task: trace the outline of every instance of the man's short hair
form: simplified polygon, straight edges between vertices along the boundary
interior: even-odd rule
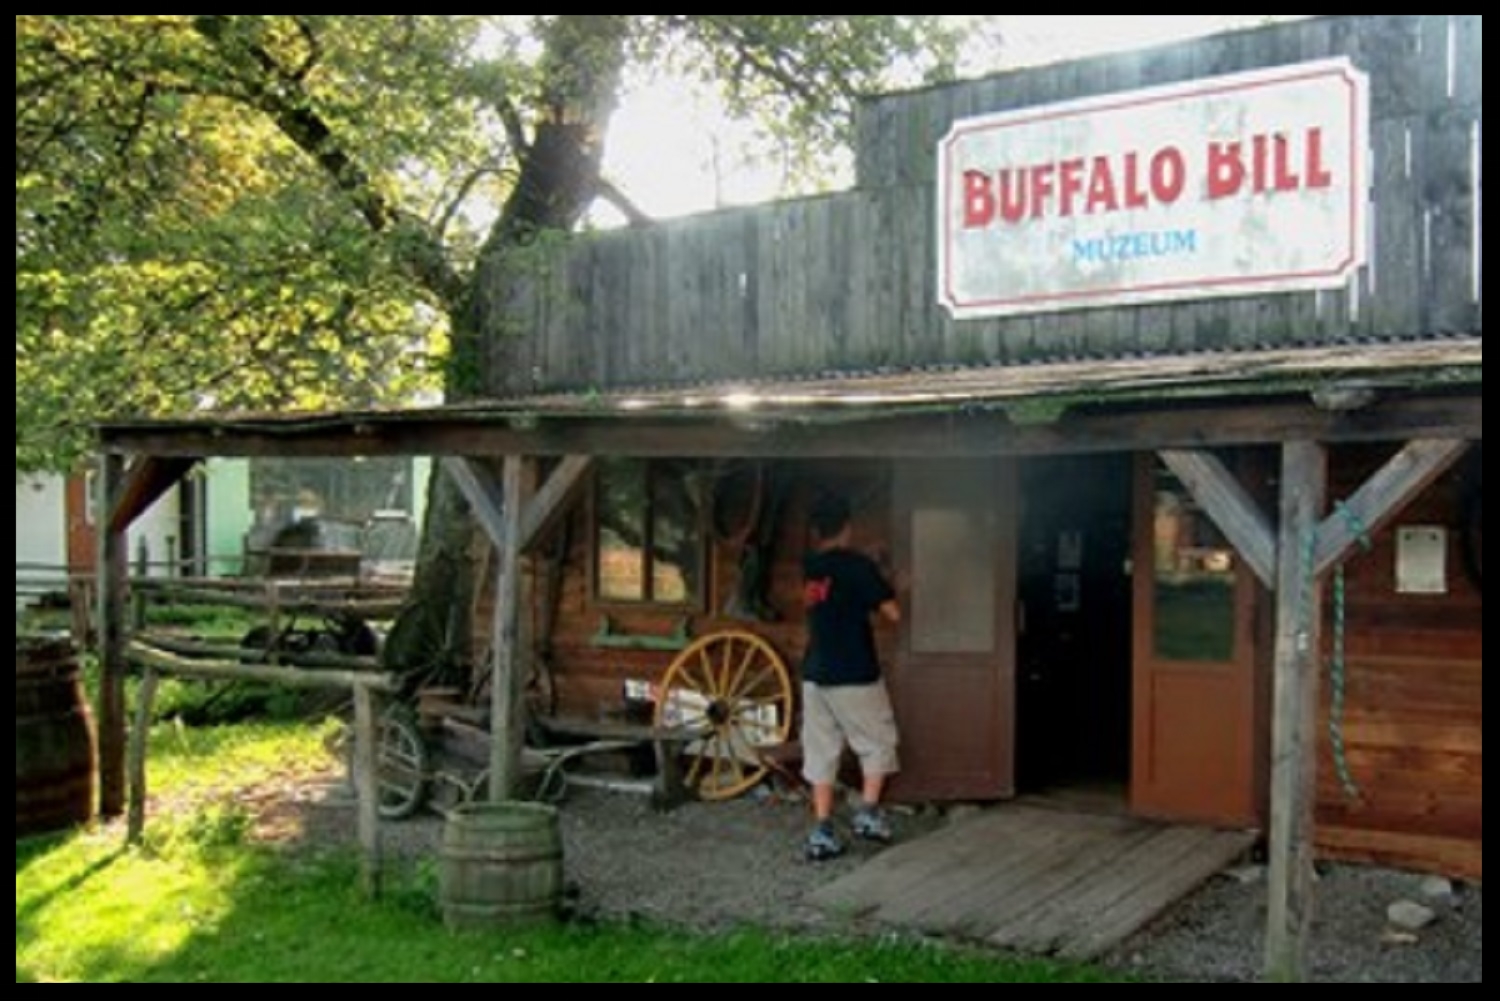
[[[810,517],[811,526],[818,538],[825,541],[837,537],[850,523],[852,516],[851,507],[847,499],[841,495],[832,493],[823,493],[815,500]]]

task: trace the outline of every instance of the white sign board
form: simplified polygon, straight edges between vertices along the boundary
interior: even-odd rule
[[[958,121],[939,147],[939,293],[941,302],[958,319],[1342,287],[1368,259],[1369,79],[1345,58],[1312,62]]]
[[[1449,593],[1448,574],[1449,531],[1440,527],[1409,527],[1398,531],[1397,562],[1397,593],[1403,595],[1443,596]]]

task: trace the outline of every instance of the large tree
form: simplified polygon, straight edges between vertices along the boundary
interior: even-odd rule
[[[857,94],[948,66],[953,38],[937,15],[17,15],[17,470],[62,465],[88,448],[88,428],[101,418],[202,409],[357,404],[402,397],[427,380],[458,401],[502,380],[506,337],[498,316],[520,250],[548,232],[572,232],[600,197],[620,198],[601,175],[609,127],[627,80],[635,73],[668,72],[718,90],[733,113],[756,117],[776,140],[825,149],[844,134]],[[459,498],[435,490],[414,610],[403,631],[400,657],[438,649],[455,661],[467,656],[468,521]]]

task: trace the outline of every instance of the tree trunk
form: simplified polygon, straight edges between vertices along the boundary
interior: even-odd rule
[[[431,482],[423,536],[409,603],[392,628],[382,651],[382,665],[389,670],[444,686],[468,687],[473,663],[472,605],[475,599],[475,526],[469,507],[454,483],[435,465]]]
[[[533,390],[537,375],[522,361],[530,331],[506,329],[506,309],[513,281],[524,274],[523,253],[545,232],[572,232],[596,197],[607,128],[616,107],[626,55],[627,18],[620,15],[558,15],[545,31],[544,86],[538,103],[534,139],[521,156],[521,170],[515,188],[481,254],[466,298],[451,314],[453,355],[446,386],[450,404]],[[437,663],[453,669],[472,662],[476,526],[467,505],[450,479],[435,467],[431,487],[426,529],[409,607],[395,626],[386,648],[385,664],[396,670]]]

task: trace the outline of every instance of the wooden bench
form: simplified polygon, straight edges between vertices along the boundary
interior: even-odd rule
[[[680,760],[684,747],[699,736],[688,729],[659,728],[647,724],[568,717],[533,717],[532,728],[541,739],[542,746],[527,745],[526,753],[529,770],[540,772],[543,791],[558,778],[566,778],[566,766],[582,757],[650,748],[655,769],[650,788],[653,805],[662,810],[670,810],[692,798],[684,780]],[[488,767],[488,710],[453,699],[446,694],[430,693],[421,698],[419,711],[428,728],[443,732],[450,742],[459,744],[459,757],[473,760],[478,767]]]
[[[680,761],[684,747],[700,736],[693,731],[682,728],[665,728],[627,722],[563,717],[537,717],[534,721],[538,729],[548,736],[558,740],[581,740],[585,743],[559,749],[564,756],[563,764],[568,758],[649,746],[653,753],[655,772],[652,788],[652,802],[660,810],[671,810],[692,797],[684,781]]]

